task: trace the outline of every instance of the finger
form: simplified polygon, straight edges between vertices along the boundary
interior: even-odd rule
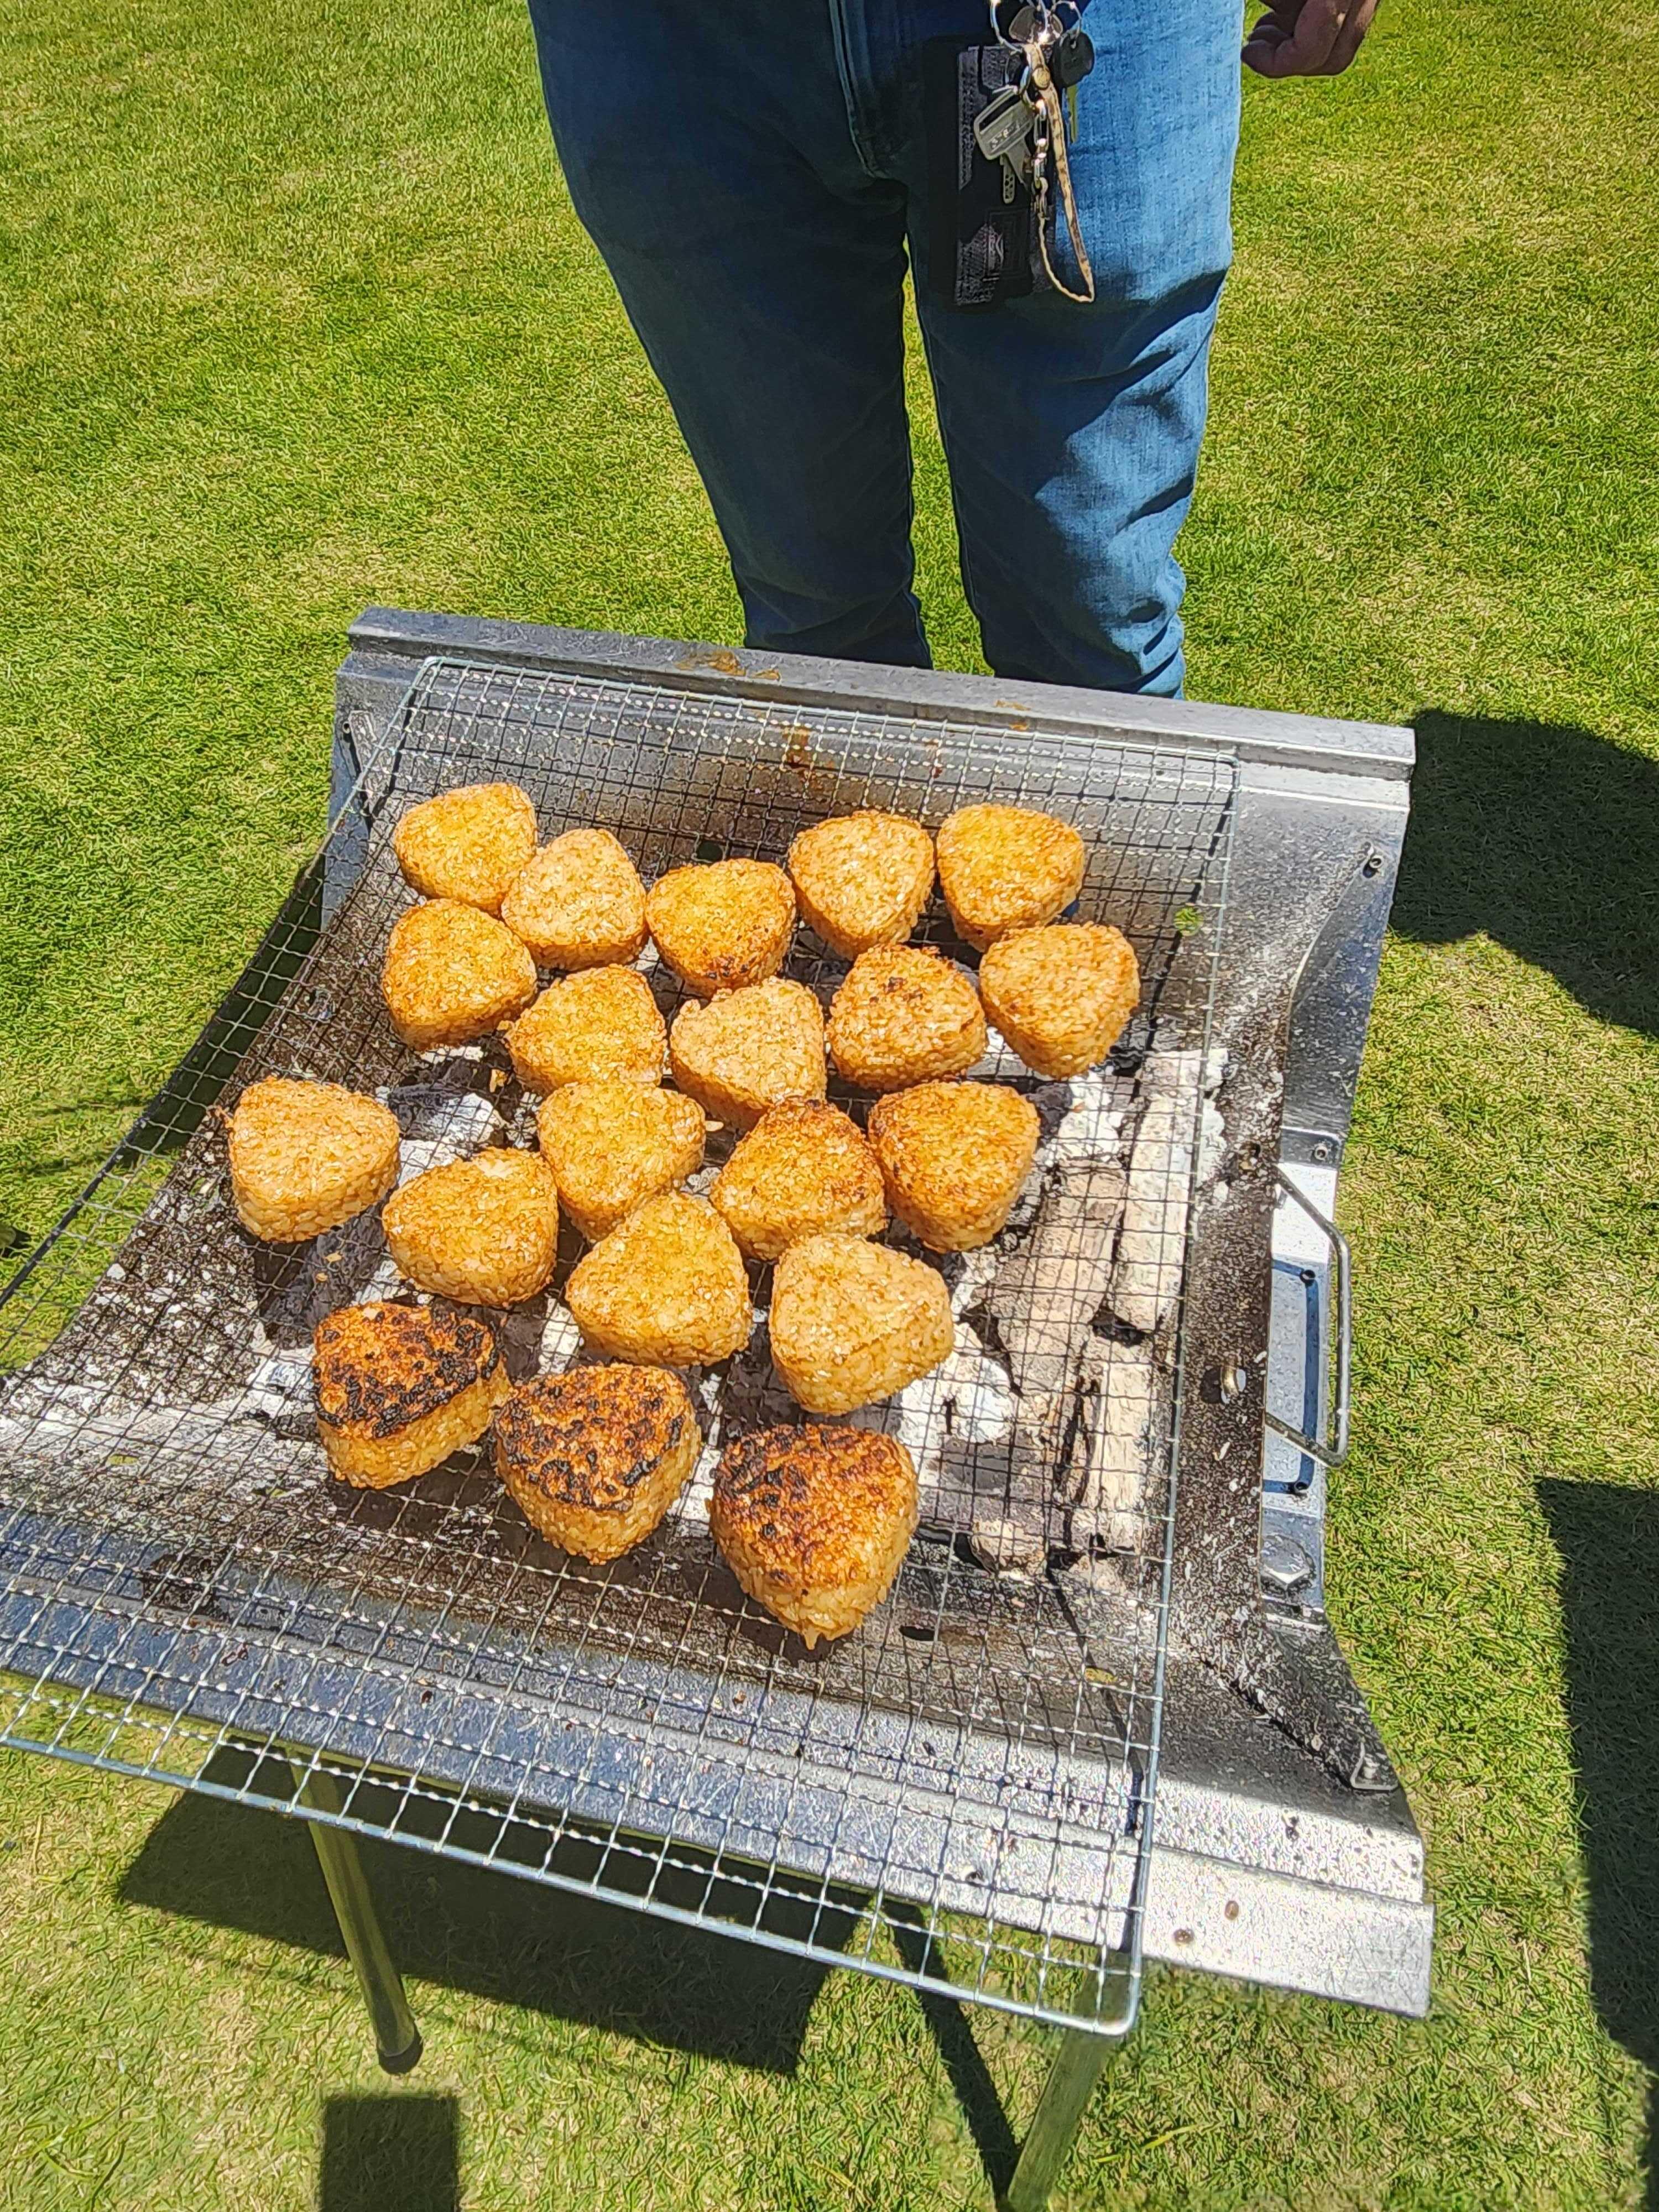
[[[1275,58],[1289,42],[1291,33],[1290,27],[1270,13],[1262,16],[1253,27],[1243,46],[1242,58],[1245,64],[1259,74],[1268,76],[1275,74]]]
[[[1354,59],[1375,16],[1379,0],[1357,0],[1351,7],[1334,46],[1325,73],[1334,75],[1343,72]]]
[[[1342,0],[1305,0],[1297,17],[1291,43],[1297,74],[1323,74],[1344,26],[1346,10]]]
[[[1265,66],[1256,64],[1262,75],[1274,78],[1326,74],[1329,58],[1343,26],[1346,12],[1340,0],[1304,0],[1296,12],[1287,37],[1281,37],[1264,55]]]

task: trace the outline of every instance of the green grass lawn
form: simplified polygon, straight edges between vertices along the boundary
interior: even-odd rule
[[[1143,2028],[1098,2094],[1057,2203],[1079,2208],[1637,2206],[1647,2199],[1648,2069],[1659,2064],[1659,744],[1652,659],[1659,527],[1659,231],[1650,186],[1659,18],[1572,0],[1390,0],[1362,66],[1339,84],[1251,90],[1206,471],[1188,532],[1193,696],[1414,722],[1424,763],[1343,1198],[1358,1266],[1358,1447],[1333,1499],[1333,1607],[1424,1826],[1441,1918],[1433,2015],[1415,2026],[1176,1975],[1152,1976]],[[38,1234],[169,1067],[249,951],[323,822],[331,677],[349,619],[371,600],[731,641],[738,613],[698,485],[554,168],[517,2],[54,0],[0,24],[0,1214]],[[933,2027],[912,1997],[382,1851],[392,1924],[429,2053],[405,2087],[379,2076],[303,1832],[92,1774],[0,1759],[0,2207],[422,2212],[454,2139],[466,2208],[986,2207],[1003,2125],[985,2094],[960,2106]],[[973,665],[939,450],[917,382],[922,579],[940,659]],[[1023,2129],[1045,2054],[1030,2032],[973,2021],[986,2077]]]

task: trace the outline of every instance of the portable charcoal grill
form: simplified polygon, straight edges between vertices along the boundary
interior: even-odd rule
[[[1133,2022],[1144,1954],[1415,2014],[1425,2008],[1431,1925],[1415,1826],[1323,1614],[1323,1472],[1346,1444],[1346,1254],[1328,1223],[1406,814],[1410,735],[1394,729],[375,611],[358,623],[338,682],[332,827],[242,979],[171,1083],[0,1299],[0,1715],[7,1742],[307,1816],[390,2065],[412,2063],[419,2044],[364,1889],[350,1835],[372,1832],[1044,2021],[1068,2031],[1008,2201],[1040,2203],[1106,2048]],[[395,1287],[374,1215],[293,1251],[258,1247],[234,1221],[217,1107],[258,1073],[317,1075],[387,1096],[404,1127],[404,1174],[490,1141],[533,1141],[533,1115],[498,1043],[417,1057],[392,1036],[379,994],[379,960],[405,892],[389,851],[397,815],[434,790],[502,778],[530,790],[544,833],[595,821],[616,831],[646,874],[726,852],[779,860],[800,827],[863,803],[941,818],[975,798],[1041,805],[1077,823],[1090,850],[1079,917],[1116,922],[1142,960],[1144,1004],[1104,1071],[1045,1085],[1003,1054],[982,1071],[1031,1095],[1044,1123],[1039,1170],[996,1248],[943,1261],[959,1317],[957,1351],[941,1374],[866,1415],[910,1443],[922,1474],[922,1524],[890,1601],[850,1638],[811,1656],[741,1595],[707,1531],[708,1472],[723,1438],[797,1413],[769,1378],[764,1339],[701,1384],[711,1437],[699,1473],[659,1534],[605,1571],[535,1540],[476,1452],[392,1493],[345,1493],[329,1480],[309,1416],[308,1342],[324,1311]],[[501,1320],[514,1372],[564,1364],[576,1347],[556,1293]],[[787,970],[826,996],[844,970],[803,930]],[[962,957],[937,899],[919,934]]]

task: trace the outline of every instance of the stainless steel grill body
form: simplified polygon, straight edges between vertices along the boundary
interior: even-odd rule
[[[875,690],[892,676],[709,654],[489,629],[459,639],[371,617],[342,678],[340,738],[362,756],[327,843],[215,1028],[70,1219],[7,1293],[8,1365],[28,1360],[0,1408],[0,1658],[22,1681],[4,1711],[7,1740],[242,1796],[283,1801],[289,1784],[264,1753],[290,1746],[341,1776],[340,1820],[1048,2019],[1121,2028],[1133,2014],[1142,1945],[1279,1979],[1259,1939],[1284,1897],[1215,1898],[1216,1943],[1255,1942],[1258,1959],[1214,1958],[1160,1864],[1201,1887],[1219,1856],[1151,1848],[1167,1627],[1174,1621],[1171,1718],[1255,1710],[1295,1760],[1308,1825],[1400,1940],[1376,1989],[1332,1989],[1413,2008],[1427,1954],[1414,1834],[1315,1605],[1262,1604],[1257,1498],[1282,1086],[1326,1047],[1297,1039],[1289,990],[1310,957],[1358,955],[1366,1009],[1365,916],[1384,913],[1395,848],[1370,835],[1377,777],[1316,818],[1352,849],[1267,917],[1259,866],[1243,869],[1243,939],[1225,922],[1229,872],[1262,767],[1223,732],[1075,726],[1051,693],[995,704],[968,679],[920,678],[915,698]],[[652,874],[713,849],[779,859],[795,829],[856,803],[891,804],[933,822],[969,798],[1017,799],[1075,819],[1091,848],[1084,910],[1125,927],[1143,958],[1147,1003],[1090,1109],[1132,1139],[1160,1054],[1225,1053],[1219,1153],[1202,1158],[1200,1085],[1161,1184],[1171,1261],[1187,1260],[1185,1370],[1172,1325],[1159,1333],[1157,1446],[1127,1544],[1080,1556],[1051,1489],[1040,1501],[1046,1572],[989,1574],[964,1540],[978,1514],[1023,1509],[1006,1443],[956,1439],[933,1455],[921,1529],[892,1601],[848,1642],[811,1661],[744,1601],[710,1547],[696,1486],[656,1540],[608,1571],[586,1569],[532,1540],[483,1467],[454,1463],[403,1493],[343,1499],[325,1480],[303,1416],[303,1347],[319,1313],[372,1285],[382,1258],[371,1223],[283,1259],[256,1248],[228,1223],[219,1124],[202,1111],[257,1073],[314,1074],[389,1091],[418,1151],[525,1134],[525,1115],[495,1048],[415,1064],[392,1037],[378,1000],[378,959],[402,893],[386,844],[396,813],[432,790],[505,775],[526,785],[544,829],[602,821]],[[742,1364],[704,1392],[726,1431],[769,1415],[764,1379]],[[1301,1425],[1322,1419],[1322,1274],[1304,1302]],[[1211,1785],[1176,1777],[1190,1842],[1226,1814]],[[533,1367],[548,1316],[537,1310],[509,1323],[509,1361]],[[825,993],[842,970],[804,939],[790,972]],[[1291,1139],[1287,1154],[1341,1139],[1352,1073],[1337,1070],[1334,1139]],[[1213,1478],[1239,1440],[1248,1510]],[[1246,1387],[1217,1391],[1221,1321]],[[1097,1331],[1103,1391],[1130,1337]],[[1058,1141],[1068,1103],[1045,1086],[1045,1141]],[[1303,1883],[1258,1837],[1259,1877]],[[1352,1781],[1373,1792],[1352,1821]]]

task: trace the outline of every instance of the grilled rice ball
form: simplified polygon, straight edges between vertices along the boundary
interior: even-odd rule
[[[935,876],[933,840],[922,824],[910,817],[879,810],[860,810],[820,823],[797,835],[788,850],[788,868],[801,915],[832,951],[850,961],[876,944],[902,941],[908,937],[931,893]]]
[[[562,1374],[539,1376],[515,1386],[495,1420],[493,1442],[495,1467],[509,1494],[539,1534],[560,1548],[599,1565],[610,1562],[637,1544],[659,1524],[696,1462],[702,1439],[691,1398],[678,1376],[659,1368],[609,1364],[578,1367]]]
[[[712,1187],[709,1196],[746,1256],[762,1261],[775,1261],[792,1242],[833,1231],[861,1237],[878,1236],[887,1224],[881,1173],[862,1133],[842,1109],[817,1101],[785,1103],[770,1109],[738,1143]]]
[[[785,872],[774,865],[744,858],[679,866],[663,876],[647,895],[647,916],[650,934],[664,960],[695,994],[703,998],[761,982],[777,973],[788,953],[795,921],[795,896]]]
[[[823,1014],[816,996],[805,985],[779,978],[720,995],[706,1006],[690,1002],[677,1013],[670,1035],[670,1065],[674,1081],[714,1118],[732,1128],[748,1129],[769,1109],[787,1100],[823,1099],[827,1085]]]
[[[501,918],[526,945],[539,967],[574,971],[600,965],[632,963],[647,943],[644,887],[629,854],[615,837],[601,828],[574,829],[551,841],[526,864],[501,902]]]
[[[406,811],[392,832],[394,852],[404,878],[423,897],[459,901],[493,915],[500,912],[506,892],[535,853],[538,832],[533,803],[520,787],[505,782],[470,786],[441,794]]]
[[[1120,1036],[1139,1000],[1139,971],[1133,946],[1115,927],[1072,923],[1012,932],[987,951],[980,968],[980,987],[988,1017],[1021,1060],[1036,1073],[1052,1079],[1075,1076],[1101,1062]]]
[[[604,1237],[642,1200],[682,1184],[702,1164],[706,1139],[702,1108],[675,1091],[622,1080],[566,1085],[545,1098],[538,1113],[541,1153],[554,1173],[562,1210],[583,1236],[592,1240]]]
[[[550,1093],[570,1083],[623,1079],[653,1086],[662,1080],[666,1056],[666,1028],[646,978],[632,969],[608,966],[583,970],[552,983],[507,1033],[507,1045],[520,1083],[532,1092]]]
[[[383,966],[383,991],[394,1030],[403,1042],[418,1050],[467,1043],[493,1031],[529,1006],[536,993],[535,966],[526,948],[501,922],[471,905],[442,898],[415,906],[401,915],[392,929]]]
[[[440,1165],[412,1178],[389,1199],[381,1215],[388,1249],[399,1271],[419,1289],[462,1303],[502,1307],[524,1302],[544,1288],[553,1273],[557,1252],[558,1209],[555,1177],[544,1161],[529,1152],[496,1147],[469,1159]]]
[[[790,1245],[775,1266],[769,1321],[772,1361],[791,1394],[809,1413],[842,1413],[890,1396],[935,1368],[954,1348],[954,1324],[948,1291],[941,1274],[926,1263],[853,1235],[824,1233]]]
[[[378,1103],[335,1084],[274,1078],[256,1081],[245,1090],[230,1119],[228,1139],[228,1164],[234,1206],[245,1229],[270,1243],[299,1243],[339,1225],[381,1200],[395,1185],[399,1163],[399,1128],[394,1115]]]
[[[937,832],[937,853],[940,884],[954,927],[965,942],[982,951],[1011,930],[1040,926],[1051,921],[1077,897],[1085,876],[1085,843],[1076,830],[1046,813],[1007,805],[975,804],[952,813]]]
[[[1041,1124],[1030,1102],[1006,1086],[974,1082],[927,1084],[878,1101],[869,1114],[869,1139],[881,1168],[889,1204],[894,1213],[930,1249],[946,1251],[970,1249],[987,1243],[1001,1231],[1034,1160]]]
[[[983,1012],[973,983],[960,969],[933,951],[910,945],[876,946],[859,957],[832,1000],[827,1032],[830,1053],[838,1071],[849,1082],[863,1089],[884,1092],[959,1073],[978,1062],[987,1050],[988,1035]]]
[[[566,1290],[566,1302],[586,1343],[601,1353],[643,1364],[679,1367],[713,1364],[747,1345],[753,1325],[749,1285],[740,1254],[726,1224],[705,1200],[672,1192],[647,1200],[589,1251],[572,1272]]]
[[[833,1639],[849,1632],[886,1596],[903,1559],[918,1516],[917,1481],[910,1454],[898,1439],[856,1428],[811,1425],[777,1427],[743,1437],[726,1448],[717,1467],[709,1518],[714,1539],[744,1592],[813,1649],[820,1638]]]
[[[379,1302],[343,1308],[324,1319],[314,1334],[313,1389],[319,1434],[333,1474],[358,1487],[382,1488],[419,1476],[483,1434],[510,1386],[494,1332],[480,1319],[445,1310]]]

